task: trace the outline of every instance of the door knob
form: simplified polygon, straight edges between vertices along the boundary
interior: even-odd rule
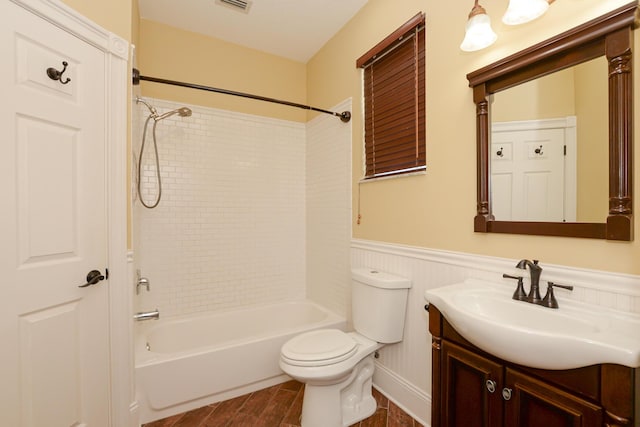
[[[487,380],[485,384],[487,389],[489,392],[490,393],[494,393],[496,389],[497,384],[495,381],[491,380]]]
[[[105,279],[105,277],[100,271],[96,270],[92,270],[87,274],[86,279],[87,283],[86,283],[77,287],[83,288],[87,287],[91,285],[94,285],[101,281]]]

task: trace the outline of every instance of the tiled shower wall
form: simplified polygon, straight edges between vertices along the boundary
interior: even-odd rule
[[[307,160],[306,164],[307,206],[307,271],[306,278],[308,298],[341,315],[348,317],[350,313],[350,289],[351,193],[351,122],[345,123],[333,116],[327,115],[320,115],[307,124]],[[334,111],[351,111],[351,100],[333,107]]]
[[[136,198],[134,204],[134,247],[137,267],[151,283],[151,292],[142,291],[136,298],[136,309],[143,310],[158,308],[164,318],[305,297],[305,280],[306,226],[305,219],[305,148],[306,130],[303,124],[189,105],[193,112],[191,117],[172,116],[157,123],[156,132],[162,182],[162,199],[156,209],[145,209]],[[150,205],[157,193],[153,153],[151,121],[148,127],[141,183],[145,202]],[[134,114],[134,157],[140,150],[144,121],[148,114],[146,107],[137,104]],[[161,113],[183,106],[175,103],[153,99],[146,100]]]

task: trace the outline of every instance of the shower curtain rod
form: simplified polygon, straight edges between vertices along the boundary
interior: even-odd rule
[[[263,101],[280,104],[303,109],[310,110],[327,114],[333,115],[340,118],[341,121],[346,123],[350,121],[351,117],[351,112],[347,111],[340,113],[322,109],[306,105],[276,99],[267,97],[240,92],[200,85],[146,76],[140,75],[139,69],[133,68],[132,72],[133,82],[134,85],[139,85],[141,80],[146,81],[184,87],[212,92],[248,98]]]

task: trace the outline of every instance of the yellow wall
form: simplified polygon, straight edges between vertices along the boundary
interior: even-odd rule
[[[495,0],[484,5],[490,15],[499,38],[495,45],[480,52],[464,53],[459,50],[465,24],[472,2],[431,0],[369,0],[368,4],[306,65],[297,63],[146,21],[140,22],[139,66],[144,74],[214,86],[320,106],[332,106],[350,97],[353,101],[353,237],[449,250],[512,258],[539,258],[542,262],[636,274],[640,274],[640,237],[630,243],[581,239],[473,233],[473,219],[476,208],[475,110],[466,78],[467,73],[626,4],[629,0],[582,0],[579,5],[571,1],[554,2],[545,17],[523,26],[509,27],[500,23],[500,16],[506,8],[507,0]],[[427,32],[427,170],[425,175],[384,180],[358,185],[362,172],[361,76],[354,63],[357,58],[420,10],[426,12]],[[144,84],[144,95],[304,122],[307,113],[250,100],[240,100],[224,95],[206,94],[186,89],[162,88],[158,85]],[[133,40],[137,35],[134,0],[99,2],[84,0],[64,0],[70,5],[91,19],[128,40]],[[640,84],[635,84],[636,105],[640,100]],[[359,205],[363,224],[355,224]],[[636,55],[634,70],[640,70],[640,55]],[[640,46],[640,31],[635,31],[636,47]],[[640,150],[635,150],[635,165],[639,164]],[[635,228],[639,230],[640,215],[636,215]],[[639,188],[637,172],[633,188]],[[640,119],[636,119],[635,127],[640,130]]]
[[[495,0],[484,5],[490,15],[499,38],[495,45],[485,50],[473,53],[462,53],[459,48],[465,24],[472,2],[446,2],[446,7],[441,0],[407,0],[400,2],[385,0],[369,0],[368,4],[308,63],[308,102],[312,104],[333,105],[349,97],[354,98],[353,119],[353,237],[411,245],[510,258],[540,258],[540,262],[640,274],[640,237],[633,243],[610,242],[586,239],[473,233],[473,219],[476,209],[475,109],[466,77],[467,73],[626,4],[627,0],[582,0],[579,6],[572,2],[554,2],[545,16],[531,23],[511,28],[501,24],[500,18],[507,5],[507,0]],[[357,58],[419,11],[426,12],[427,49],[427,171],[425,175],[390,179],[359,184],[362,173],[362,140],[361,77],[354,64]],[[361,225],[355,224],[359,205],[362,216]],[[636,215],[636,231],[640,216]],[[636,89],[636,100],[640,100]]]
[[[143,19],[140,23],[140,41],[137,51],[139,68],[142,75],[208,86],[306,104],[306,68],[305,64],[272,55],[266,53]],[[143,96],[165,99],[246,113],[302,122],[307,120],[307,111],[265,102],[209,92],[148,82],[141,82]]]
[[[84,0],[61,0],[66,4],[99,25],[127,40],[131,42],[132,22],[132,2],[137,2],[137,0],[110,0],[106,1]]]
[[[567,69],[508,89],[494,94],[491,105],[491,122],[499,122],[540,119],[550,119],[575,115],[575,93],[574,74],[572,69]]]
[[[131,3],[132,12],[131,29],[131,43],[135,46],[139,45],[140,39],[140,18],[138,0],[132,0]]]
[[[577,204],[578,221],[591,222],[602,222],[608,213],[608,146],[600,142],[608,140],[608,105],[600,101],[608,97],[608,82],[606,77],[608,73],[607,60],[603,57],[581,65],[576,71],[576,87],[589,88],[589,90],[576,91],[576,114],[578,118],[578,150],[577,173],[578,177]]]
[[[81,0],[61,0],[66,4],[80,13],[92,21],[132,43],[136,44],[139,34],[138,23],[139,19],[138,6],[138,0],[117,0],[103,1]],[[131,234],[132,215],[131,212],[131,200],[127,197],[127,243],[129,248],[132,248]],[[130,110],[130,102],[122,107],[127,109],[129,119],[127,125],[127,152],[130,152],[131,142],[129,137],[131,133]],[[130,188],[131,177],[130,174],[130,165],[128,164],[127,188]],[[128,98],[131,98],[132,90],[130,86],[128,89]],[[131,159],[128,156],[127,161],[129,163]]]

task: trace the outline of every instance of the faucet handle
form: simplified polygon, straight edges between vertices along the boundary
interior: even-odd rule
[[[507,278],[516,280],[518,281],[516,290],[513,295],[512,298],[516,300],[522,301],[526,301],[527,296],[524,290],[523,280],[523,276],[514,276],[507,274],[503,274],[503,278]]]
[[[136,284],[136,294],[140,294],[140,287],[145,287],[147,291],[150,291],[150,281],[146,278],[138,275],[138,278]]]
[[[557,284],[553,282],[549,281],[548,283],[547,292],[544,298],[540,304],[545,307],[557,309],[559,307],[553,291],[553,287],[557,287],[569,290],[573,290],[573,286]]]
[[[548,286],[552,287],[556,287],[561,288],[572,291],[574,287],[571,285],[563,285],[559,284],[549,281],[548,284]]]

